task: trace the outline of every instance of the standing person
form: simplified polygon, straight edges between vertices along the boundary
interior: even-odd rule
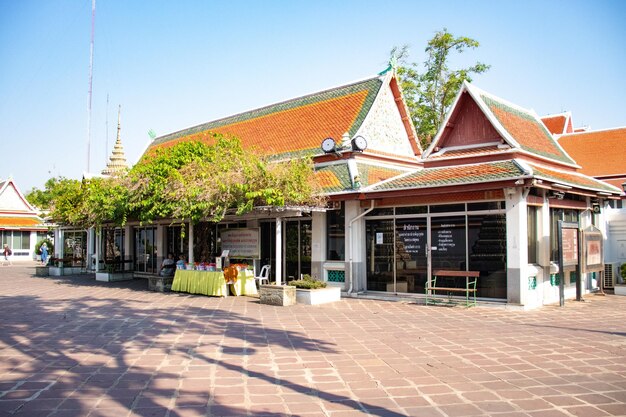
[[[5,243],[4,246],[3,255],[4,253],[4,260],[10,265],[11,263],[8,257],[12,255],[12,252],[8,245],[8,244]]]
[[[48,252],[47,243],[45,242],[41,245],[40,249],[41,255],[41,261],[43,265],[46,265],[48,257]]]

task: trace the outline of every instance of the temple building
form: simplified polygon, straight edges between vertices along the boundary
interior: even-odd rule
[[[148,225],[131,220],[126,227],[105,229],[99,256],[106,258],[111,247],[139,273],[155,273],[166,253],[184,254],[190,260],[220,256],[225,231],[239,230],[253,237],[245,255],[257,270],[264,265],[271,265],[272,279],[279,282],[306,274],[340,287],[344,296],[357,297],[423,298],[427,282],[437,270],[478,272],[477,298],[518,308],[533,308],[559,300],[557,222],[577,222],[581,228],[604,226],[603,210],[593,210],[621,197],[623,190],[584,173],[575,159],[558,142],[555,135],[570,133],[571,117],[560,126],[543,120],[535,113],[482,90],[469,83],[464,83],[438,134],[426,150],[420,146],[394,71],[390,69],[373,77],[188,128],[156,138],[145,152],[185,141],[213,141],[210,132],[237,136],[244,147],[257,149],[278,161],[304,157],[313,157],[316,177],[330,201],[325,210],[287,207],[254,211],[244,215],[228,214],[221,223],[184,224],[185,234],[167,218]],[[563,272],[565,297],[575,297],[578,282],[585,292],[596,291],[598,281],[593,273],[577,274],[570,266]]]
[[[35,207],[30,204],[19,189],[12,178],[9,178],[4,181],[0,180],[0,247],[3,247],[6,243],[13,252],[12,256],[14,260],[31,260],[36,258],[35,247],[37,243],[48,236],[48,227],[38,213]]]

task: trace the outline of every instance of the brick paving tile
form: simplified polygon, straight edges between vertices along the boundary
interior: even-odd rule
[[[164,407],[159,408],[151,408],[133,409],[128,415],[128,417],[164,417],[168,414],[170,410]],[[106,417],[99,414],[89,414],[89,417]],[[113,414],[111,417],[115,417]],[[120,417],[119,415],[116,417]]]
[[[474,403],[474,405],[485,412],[490,414],[493,413],[497,413],[512,412],[518,409],[510,403],[505,401],[486,401],[482,402],[478,402]]]
[[[598,408],[606,412],[610,415],[615,416],[625,416],[626,414],[626,404],[622,403],[618,404],[603,404],[597,405],[597,409]]]
[[[353,299],[316,307],[298,305],[286,308],[260,305],[257,299],[246,297],[221,298],[147,292],[144,279],[113,284],[95,282],[92,275],[35,279],[32,266],[25,265],[4,270],[0,278],[0,309],[3,313],[3,325],[0,329],[0,416],[16,409],[44,414],[114,417],[197,415],[276,416],[285,415],[319,416],[365,415],[364,406],[375,415],[453,417],[457,415],[492,415],[512,417],[572,416],[600,412],[609,415],[625,415],[626,389],[626,298],[588,295],[586,304],[568,300],[565,307],[547,306],[530,312],[481,307],[468,309],[427,307],[419,304]],[[56,411],[35,409],[51,399],[60,403]],[[23,282],[18,288],[3,282]],[[295,410],[299,403],[310,409]]]
[[[605,395],[601,394],[583,394],[575,396],[577,399],[583,402],[590,404],[590,405],[607,404],[616,402],[616,400]]]
[[[411,416],[428,417],[447,417],[436,407],[429,406],[426,407],[405,408],[406,413]]]
[[[584,405],[585,406],[564,407],[564,410],[573,415],[579,417],[595,417],[606,416],[610,415],[608,412],[592,406],[588,406]]]

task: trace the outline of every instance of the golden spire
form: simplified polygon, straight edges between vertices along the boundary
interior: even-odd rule
[[[112,151],[112,154],[106,168],[102,172],[103,175],[109,175],[114,176],[124,172],[128,167],[126,161],[126,159],[121,141],[121,137],[120,133],[121,129],[121,104],[118,111],[118,115],[117,138]]]

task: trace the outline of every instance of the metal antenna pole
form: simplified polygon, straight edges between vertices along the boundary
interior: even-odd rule
[[[91,131],[91,121],[92,99],[92,90],[93,68],[94,45],[95,25],[95,14],[96,0],[92,0],[92,20],[91,31],[90,54],[89,83],[88,106],[88,120],[87,147],[87,172],[90,173],[90,153]]]

